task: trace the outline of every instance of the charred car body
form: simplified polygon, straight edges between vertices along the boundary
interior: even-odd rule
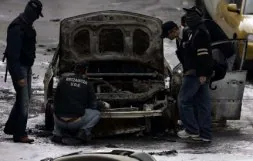
[[[127,133],[145,130],[151,131],[152,118],[157,118],[162,117],[165,110],[170,109],[175,106],[175,102],[167,97],[165,86],[165,78],[163,48],[163,40],[160,38],[162,21],[156,18],[127,12],[117,11],[105,11],[82,15],[65,19],[61,22],[60,29],[60,43],[51,63],[45,75],[44,84],[46,108],[46,127],[50,129],[53,125],[53,120],[52,115],[54,90],[57,84],[57,79],[66,74],[71,73],[73,65],[77,62],[85,61],[89,62],[88,75],[93,84],[98,100],[109,102],[112,108],[102,111],[102,119],[96,127],[100,130],[94,133],[104,135]]]
[[[182,78],[182,70],[179,64],[172,72],[169,67],[164,65],[163,40],[160,38],[162,21],[156,18],[134,13],[119,11],[102,11],[69,18],[62,20],[60,26],[60,38],[58,47],[56,51],[45,75],[44,84],[44,96],[46,112],[45,117],[46,128],[52,130],[54,124],[52,116],[54,92],[59,78],[72,72],[72,68],[75,63],[83,61],[89,62],[88,76],[94,87],[98,99],[110,103],[111,108],[102,111],[101,116],[102,118],[94,130],[95,136],[102,136],[136,132],[143,131],[150,132],[162,129],[174,128],[177,120],[177,114],[176,101]],[[214,119],[239,119],[242,100],[246,77],[246,72],[239,70],[230,72],[227,74],[226,78],[216,83],[217,89],[211,92],[213,100],[213,115]],[[169,90],[165,85],[168,76],[170,77],[169,86]]]

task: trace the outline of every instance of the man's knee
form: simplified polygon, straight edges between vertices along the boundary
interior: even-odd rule
[[[94,110],[94,115],[98,117],[102,116],[101,115],[101,112],[97,110]]]
[[[100,111],[91,109],[86,109],[85,116],[83,116],[82,123],[83,124],[82,128],[91,128],[93,127],[99,122],[101,115]]]
[[[92,120],[89,120],[96,123],[100,120],[101,116],[101,112],[97,110],[92,110],[91,116],[92,114]]]
[[[101,113],[100,112],[96,113],[96,115],[94,117],[94,121],[98,122],[99,121],[101,117]]]
[[[101,112],[99,110],[95,109],[86,109],[85,112],[85,116],[86,114],[92,118],[95,117],[100,117]]]

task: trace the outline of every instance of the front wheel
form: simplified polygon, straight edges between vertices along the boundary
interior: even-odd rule
[[[45,126],[46,130],[52,131],[54,127],[54,123],[53,112],[53,102],[50,100],[49,100],[46,105],[45,116]]]
[[[176,135],[177,129],[177,124],[179,117],[178,109],[177,107],[176,100],[174,100],[174,99],[170,97],[166,100],[168,100],[168,104],[166,109],[163,112],[163,119],[166,125],[166,128],[173,131]]]

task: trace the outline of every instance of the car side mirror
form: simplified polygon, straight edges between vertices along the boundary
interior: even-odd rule
[[[241,11],[237,8],[237,4],[228,4],[227,9],[227,10],[231,12],[235,12],[239,14],[240,12]]]

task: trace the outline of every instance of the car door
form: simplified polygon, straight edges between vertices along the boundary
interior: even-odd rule
[[[243,96],[246,80],[247,71],[241,70],[233,70],[231,71],[227,71],[225,78],[219,81],[214,82],[211,86],[216,87],[214,90],[210,89],[210,93],[212,102],[212,114],[214,119],[217,120],[236,120],[240,119],[242,103]],[[213,43],[212,45],[213,49],[215,49],[217,45],[218,46],[224,45],[228,43],[247,43],[247,41],[240,42],[242,41],[240,40],[225,40],[227,41],[222,41]],[[233,62],[235,57],[231,56],[228,60]]]

